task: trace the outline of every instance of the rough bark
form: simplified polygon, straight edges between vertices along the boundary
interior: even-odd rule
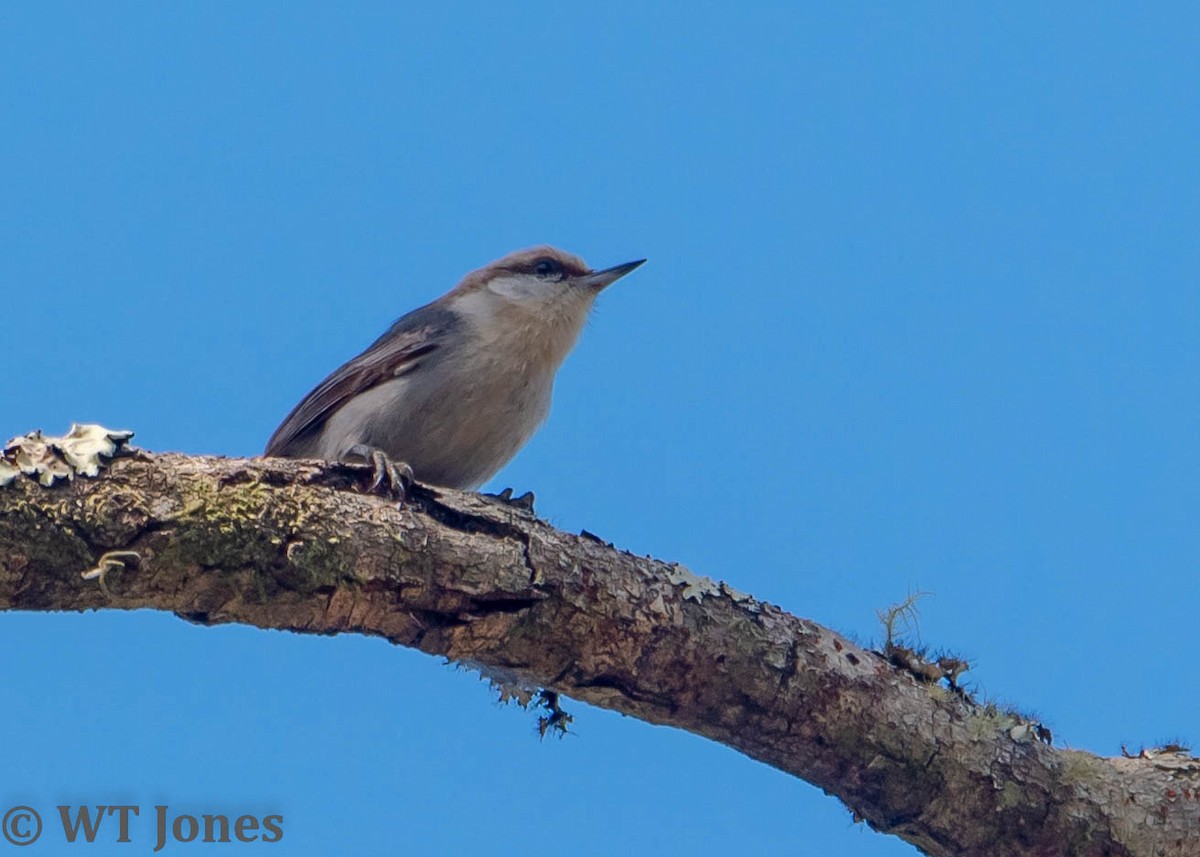
[[[1046,745],[1019,716],[974,703],[937,683],[924,681],[827,629],[671,564],[629,554],[590,537],[561,532],[525,513],[470,494],[419,488],[404,507],[355,491],[362,474],[349,468],[283,460],[241,460],[135,453],[117,459],[95,479],[79,478],[47,488],[23,477],[0,489],[0,610],[161,609],[203,624],[234,622],[301,632],[373,634],[652,722],[687,729],[793,774],[840,798],[859,819],[935,855],[1200,855],[1200,763],[1183,752],[1149,752],[1134,758],[1105,758]],[[109,556],[104,588],[80,575],[113,551],[136,552],[138,559]]]

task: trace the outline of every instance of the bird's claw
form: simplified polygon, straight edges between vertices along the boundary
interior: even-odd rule
[[[513,489],[509,486],[498,493],[492,494],[484,494],[483,496],[499,501],[509,506],[523,510],[533,514],[534,510],[535,495],[532,491],[528,491],[517,497],[513,497]]]
[[[347,451],[346,456],[360,458],[372,469],[372,482],[366,491],[402,501],[408,497],[408,493],[414,481],[413,469],[406,463],[393,461],[383,450],[358,444]]]
[[[402,500],[406,499],[414,479],[413,469],[405,462],[394,462],[384,453],[378,450],[374,450],[370,459],[374,468],[373,481],[369,490],[374,493],[381,493]]]

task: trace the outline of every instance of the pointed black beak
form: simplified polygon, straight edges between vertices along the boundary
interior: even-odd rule
[[[598,291],[610,285],[614,282],[642,265],[646,260],[642,259],[621,264],[597,271],[593,271],[578,278],[577,282],[581,285],[590,287]]]

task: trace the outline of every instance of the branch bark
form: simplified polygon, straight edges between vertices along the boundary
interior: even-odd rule
[[[656,724],[675,726],[720,742],[835,794],[874,829],[899,836],[929,855],[1200,855],[1200,762],[1182,751],[1147,752],[1135,758],[1105,758],[1042,744],[1028,722],[911,675],[830,630],[667,563],[632,555],[592,538],[561,532],[528,514],[467,493],[418,488],[404,508],[354,491],[363,474],[342,466],[282,460],[235,460],[137,452],[116,459],[97,479],[78,478],[47,488],[23,477],[0,489],[0,610],[160,609],[203,624],[232,622],[311,633],[363,633],[483,668],[493,675],[558,692]],[[139,560],[108,557],[104,588],[80,576],[113,551],[135,552]]]

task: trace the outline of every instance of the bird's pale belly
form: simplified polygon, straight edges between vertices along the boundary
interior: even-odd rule
[[[452,394],[409,376],[394,379],[352,398],[329,419],[316,455],[329,460],[339,460],[358,443],[382,450],[395,461],[411,465],[417,481],[454,488],[476,488],[503,467],[535,432],[548,413],[554,376],[535,378],[479,372],[473,383],[457,387]],[[463,414],[488,414],[487,418],[463,419]]]

